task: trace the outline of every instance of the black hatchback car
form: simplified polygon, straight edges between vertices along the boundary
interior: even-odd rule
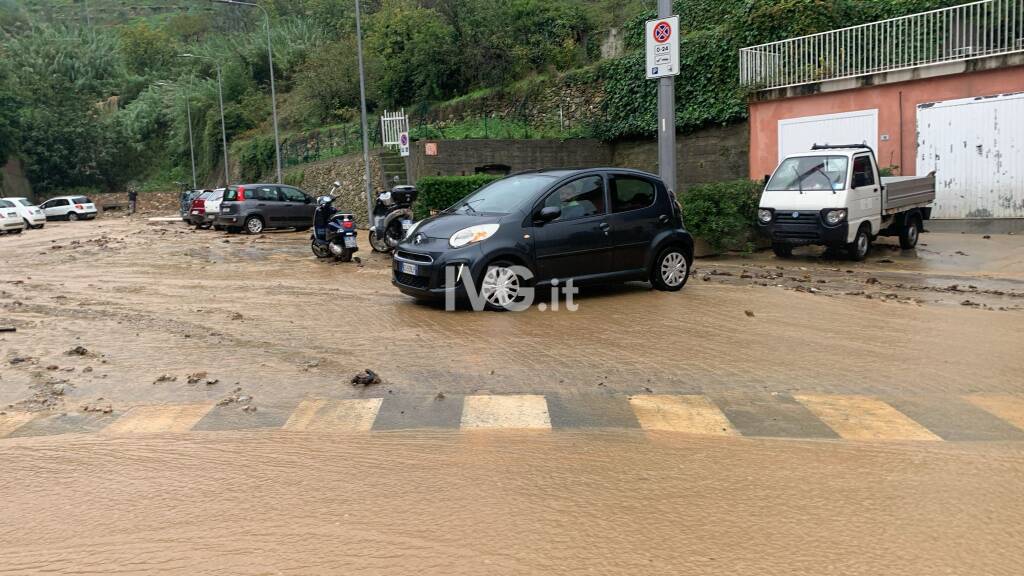
[[[488,184],[437,215],[416,223],[395,250],[392,283],[406,294],[419,299],[442,299],[452,290],[459,299],[467,296],[467,277],[490,309],[507,309],[519,300],[519,290],[524,286],[546,287],[572,278],[574,285],[634,280],[650,281],[657,290],[679,291],[687,281],[693,254],[693,239],[683,226],[679,205],[656,175],[628,169],[603,168],[578,170],[548,170],[516,174]]]

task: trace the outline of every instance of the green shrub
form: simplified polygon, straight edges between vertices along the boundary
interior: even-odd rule
[[[430,210],[441,210],[451,206],[461,199],[485,185],[501,177],[490,175],[480,174],[471,176],[442,176],[424,177],[417,180],[416,185],[419,193],[414,208],[415,218],[420,219],[429,215]]]
[[[258,182],[262,176],[270,174],[274,171],[275,163],[275,144],[272,136],[258,136],[251,139],[234,143],[232,153],[239,163],[242,180],[249,182]]]
[[[680,201],[682,208],[684,223],[691,234],[706,241],[713,249],[718,250],[747,246],[756,231],[756,216],[763,183],[742,179],[695,186],[682,195]]]

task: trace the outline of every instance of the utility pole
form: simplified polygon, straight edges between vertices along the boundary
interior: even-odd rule
[[[237,0],[211,0],[212,2],[232,5],[252,7],[259,9],[263,14],[266,24],[268,55],[270,82],[272,105],[272,113],[274,133],[276,166],[277,184],[283,184],[282,165],[278,124],[278,120],[272,50],[272,40],[269,14],[263,6],[252,2],[245,2]]]
[[[192,53],[187,53],[179,55],[185,58],[204,59],[213,62],[216,68],[217,76],[221,126],[222,130],[222,142],[224,165],[224,187],[230,186],[230,180],[228,150],[226,136],[226,126],[223,97],[222,74],[222,70],[220,62],[210,57],[191,54]]]
[[[364,163],[365,192],[366,194],[368,227],[373,225],[372,218],[374,201],[372,191],[371,175],[369,155],[368,130],[365,90],[365,77],[361,29],[360,0],[355,0],[355,10],[356,24],[360,95],[362,140]]]
[[[670,192],[676,192],[676,131],[675,116],[674,75],[658,78],[658,158],[659,174]],[[658,0],[658,18],[668,18],[673,15],[672,0]],[[681,38],[681,32],[676,32],[677,38]]]
[[[190,75],[189,90],[186,97],[187,113],[188,128],[190,148],[191,166],[193,190],[197,188],[196,170],[193,135],[191,113],[190,103],[192,86],[192,78]]]

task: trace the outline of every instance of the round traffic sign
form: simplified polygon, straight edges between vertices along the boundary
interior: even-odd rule
[[[663,43],[669,40],[672,34],[672,29],[670,25],[667,21],[662,21],[657,23],[653,29],[653,38],[658,43]]]
[[[403,147],[404,146],[408,145],[408,134],[404,132],[400,134],[400,143]]]

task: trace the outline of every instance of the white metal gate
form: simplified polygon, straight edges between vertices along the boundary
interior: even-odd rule
[[[938,218],[1024,218],[1024,92],[922,104],[917,107],[917,129],[918,135],[916,169],[918,175],[936,171],[936,201],[932,216]]]
[[[779,163],[789,154],[809,151],[813,144],[867,144],[877,151],[878,129],[878,109],[865,110],[778,120],[778,141]]]
[[[399,138],[401,133],[408,132],[408,117],[404,114],[404,107],[401,111],[389,113],[386,109],[380,118],[381,123],[382,145],[385,147],[397,147],[401,144]]]

